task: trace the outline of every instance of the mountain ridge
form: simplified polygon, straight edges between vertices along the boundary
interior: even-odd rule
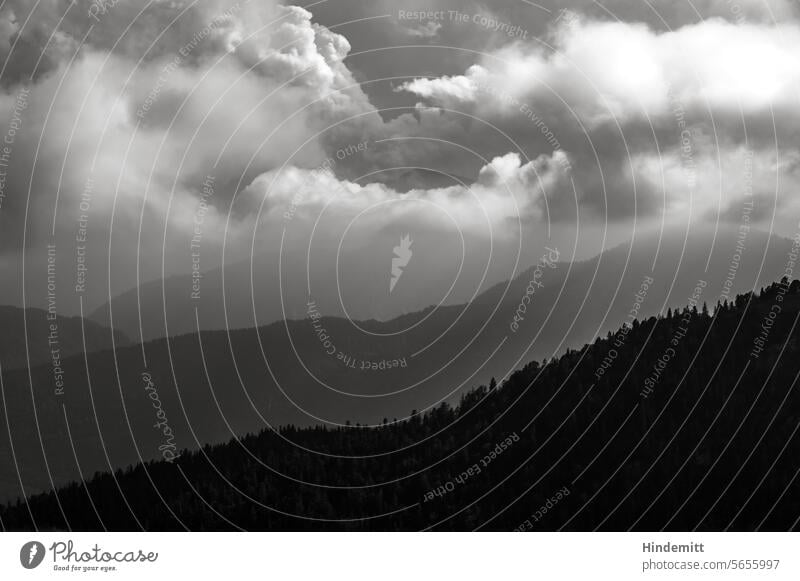
[[[800,375],[798,324],[800,320],[800,281],[784,279],[757,292],[739,295],[708,310],[693,305],[644,319],[548,362],[531,361],[498,385],[494,381],[466,392],[455,406],[442,404],[426,412],[371,428],[360,426],[265,429],[194,451],[182,450],[174,460],[143,463],[60,488],[58,498],[52,492],[0,509],[4,525],[14,531],[41,528],[95,530],[101,525],[111,530],[375,530],[599,530],[787,530],[800,505],[800,494],[792,487],[793,459],[800,453],[797,379]],[[670,348],[674,351],[669,364],[686,372],[663,375],[650,393],[642,390]],[[753,354],[763,321],[778,303],[783,308],[761,350]],[[596,374],[613,351],[620,353],[599,378]],[[538,509],[557,491],[563,491],[547,512]]]

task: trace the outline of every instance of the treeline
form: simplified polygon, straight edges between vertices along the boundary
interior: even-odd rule
[[[797,322],[800,311],[800,281],[784,281],[708,309],[702,303],[641,321],[548,362],[532,362],[502,382],[468,391],[455,406],[444,404],[401,421],[386,419],[381,427],[298,428],[290,425],[181,455],[173,462],[152,462],[106,474],[22,501],[0,511],[4,529],[145,530],[475,530],[628,530],[785,530],[796,527],[800,511],[798,426],[800,422],[800,399],[796,385],[800,368]]]

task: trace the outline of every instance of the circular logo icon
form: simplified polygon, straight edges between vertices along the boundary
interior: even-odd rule
[[[23,567],[27,569],[33,569],[40,565],[45,556],[45,548],[42,543],[35,541],[30,541],[23,545],[20,551],[20,561]]]

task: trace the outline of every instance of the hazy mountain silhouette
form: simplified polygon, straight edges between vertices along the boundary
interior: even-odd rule
[[[116,297],[90,314],[89,318],[103,325],[112,325],[108,310],[113,305],[113,326],[126,332],[129,336],[146,340],[195,332],[199,323],[201,330],[237,329],[261,326],[286,319],[305,317],[309,293],[326,316],[350,317],[355,320],[386,320],[413,313],[435,304],[464,304],[491,285],[485,281],[497,281],[508,277],[499,263],[485,267],[488,250],[480,240],[465,235],[464,249],[457,235],[443,240],[440,232],[420,230],[413,235],[412,256],[401,279],[391,288],[393,250],[409,232],[389,229],[373,235],[367,244],[345,238],[341,251],[336,247],[324,247],[315,251],[308,266],[305,261],[281,259],[278,249],[261,252],[251,260],[229,263],[225,267],[203,272],[197,287],[192,275],[173,276],[149,282]],[[305,251],[294,253],[305,257]]]
[[[0,364],[6,370],[36,366],[53,360],[53,350],[58,350],[57,357],[64,358],[84,352],[84,348],[89,353],[111,348],[112,343],[111,330],[91,320],[82,320],[78,317],[67,317],[57,316],[54,321],[48,317],[48,311],[30,308],[26,310],[9,306],[0,306],[0,327],[4,331],[0,335]],[[117,329],[114,333],[114,340],[117,346],[124,347],[132,343],[122,331]],[[51,328],[52,323],[56,325],[55,333]],[[24,316],[27,315],[27,328]]]
[[[418,233],[412,247],[415,252],[398,284],[390,294],[392,250],[407,232],[383,232],[365,248],[330,248],[311,264],[284,262],[279,269],[278,251],[264,253],[248,261],[203,273],[198,299],[191,299],[193,279],[188,275],[150,282],[112,299],[114,321],[110,320],[108,303],[88,316],[99,324],[116,327],[134,339],[150,339],[196,332],[198,325],[201,330],[238,329],[262,326],[281,320],[305,318],[309,296],[307,273],[311,275],[311,298],[324,316],[384,321],[420,311],[432,305],[461,305],[474,301],[486,307],[501,298],[516,309],[530,279],[532,267],[515,278],[492,287],[485,281],[502,280],[500,261],[491,261],[487,272],[484,265],[488,251],[480,241],[467,239],[465,248],[471,260],[460,261],[460,241],[441,241],[439,233]],[[653,313],[665,302],[679,306],[700,277],[708,279],[713,295],[720,293],[736,251],[739,230],[726,225],[715,235],[706,231],[669,230],[661,237],[653,233],[637,237],[630,243],[605,251],[596,258],[548,272],[551,282],[531,306],[538,315],[556,308],[555,321],[572,323],[582,305],[581,315],[567,336],[561,336],[568,325],[556,328],[556,342],[540,335],[536,343],[545,350],[577,344],[620,323],[645,275],[652,275],[657,283],[647,300]],[[779,276],[790,242],[752,229],[743,241],[743,249],[730,292],[745,291]]]
[[[28,371],[7,372],[3,379],[18,457],[25,455],[26,493],[42,489],[77,477],[64,418],[66,409],[85,473],[157,457],[161,435],[153,429],[154,413],[141,373],[151,374],[179,446],[193,448],[262,429],[266,425],[306,425],[355,421],[373,425],[385,418],[403,418],[412,409],[425,410],[444,401],[455,401],[462,393],[494,377],[503,378],[526,362],[563,352],[566,348],[590,342],[628,320],[645,276],[653,276],[637,315],[648,316],[685,303],[701,277],[707,285],[700,299],[715,303],[727,275],[736,232],[731,230],[716,243],[710,263],[702,249],[712,247],[710,234],[690,239],[682,254],[683,242],[659,242],[653,238],[636,241],[629,256],[629,246],[620,246],[582,263],[543,266],[542,278],[514,333],[511,327],[536,267],[507,283],[493,287],[468,305],[430,308],[385,322],[363,321],[357,329],[349,320],[323,316],[318,304],[297,313],[307,318],[236,331],[206,331],[88,356],[89,379],[83,356],[64,359],[65,394],[55,398],[52,368],[46,364]],[[791,242],[752,231],[738,263],[733,290],[745,290],[781,276]],[[21,492],[16,478],[6,479],[0,492],[13,497]],[[13,466],[11,446],[0,444],[4,466]],[[37,426],[53,466],[44,466]]]
[[[174,462],[153,462],[93,478],[86,486],[77,483],[3,510],[0,516],[8,529],[136,530],[228,530],[237,528],[271,530],[412,530],[416,529],[627,530],[785,530],[796,525],[800,499],[795,482],[800,446],[797,438],[800,364],[797,323],[800,318],[800,282],[785,280],[758,293],[739,296],[709,312],[695,305],[643,320],[542,365],[532,362],[498,386],[481,387],[464,394],[457,406],[439,405],[427,413],[377,427],[307,428],[288,426],[182,454]],[[762,325],[780,307],[766,337]],[[669,352],[668,370],[659,366]]]

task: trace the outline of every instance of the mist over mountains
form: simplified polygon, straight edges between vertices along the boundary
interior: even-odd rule
[[[34,367],[53,361],[54,356],[59,360],[76,355],[110,349],[114,346],[125,347],[131,344],[130,339],[119,329],[113,330],[113,340],[111,330],[91,320],[78,317],[65,317],[40,309],[24,309],[7,306],[0,306],[0,362],[5,370]]]
[[[405,280],[389,293],[391,249],[402,236],[395,231],[369,247],[343,252],[333,248],[330,255],[308,263],[281,262],[274,253],[203,273],[199,279],[188,274],[147,283],[118,296],[89,315],[90,320],[122,330],[126,335],[146,340],[207,330],[238,329],[261,326],[285,319],[306,318],[310,299],[323,315],[361,321],[386,321],[431,307],[460,306],[473,301],[485,305],[500,298],[507,287],[510,303],[525,295],[509,281],[491,284],[519,262],[515,282],[527,284],[524,263],[536,264],[544,250],[527,250],[524,257],[490,256],[491,249],[475,238],[461,250],[443,243],[440,234],[416,238],[413,247],[416,251],[404,274]],[[597,333],[619,324],[623,305],[603,300],[628,300],[646,274],[658,281],[650,304],[678,305],[698,279],[705,278],[715,294],[723,294],[725,281],[730,278],[726,293],[750,290],[779,276],[791,244],[786,240],[748,227],[747,231],[723,224],[715,232],[707,228],[675,229],[638,234],[630,241],[589,260],[556,269],[543,299],[535,300],[532,309],[549,312],[559,298],[558,313],[552,314],[557,321],[572,320],[579,306],[585,302],[576,331],[565,336],[565,346],[588,339],[586,332],[597,324]],[[608,310],[608,320],[594,318],[593,302]],[[557,249],[553,255],[564,264],[570,260],[566,251]],[[547,343],[542,353],[553,347]]]
[[[357,321],[326,315],[317,297],[293,296],[299,318],[252,328],[195,332],[91,354],[63,359],[64,395],[55,395],[52,365],[3,373],[5,404],[16,448],[7,442],[0,447],[6,467],[18,461],[27,494],[76,479],[75,459],[68,443],[77,442],[81,468],[87,474],[161,457],[160,446],[169,445],[170,452],[217,443],[271,426],[344,425],[348,422],[373,426],[432,409],[444,402],[455,402],[467,391],[494,378],[500,381],[530,361],[553,357],[601,337],[626,323],[685,305],[703,282],[697,302],[713,305],[735,295],[776,279],[784,272],[792,241],[751,231],[742,245],[737,230],[724,230],[715,238],[710,234],[675,241],[646,238],[605,252],[591,260],[569,264],[545,250],[541,261],[512,280],[492,287],[468,304],[432,307],[387,321]],[[195,330],[203,312],[216,312],[204,302],[203,309],[167,310],[167,316],[194,317]],[[165,438],[153,408],[154,396],[168,421],[170,437]],[[20,492],[13,468],[2,485],[9,498]],[[158,317],[154,311],[143,312],[144,322]],[[48,465],[43,465],[42,449],[47,451]],[[240,307],[244,299],[229,301]]]

